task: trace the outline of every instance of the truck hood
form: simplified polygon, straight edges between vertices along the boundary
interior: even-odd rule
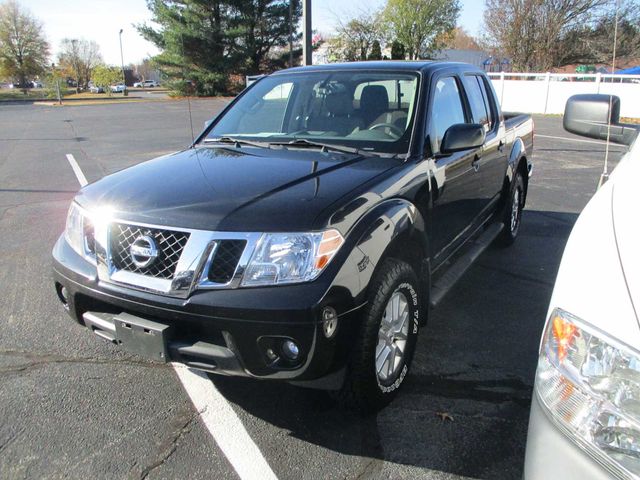
[[[305,231],[319,228],[318,218],[327,207],[345,196],[351,191],[389,169],[401,164],[401,160],[386,158],[298,149],[262,149],[250,147],[237,148],[231,147],[200,147],[179,152],[142,163],[108,176],[83,188],[75,200],[89,211],[106,207],[113,211],[116,218],[134,222],[217,231]]]

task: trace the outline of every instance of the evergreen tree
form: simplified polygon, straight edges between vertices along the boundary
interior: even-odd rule
[[[406,57],[406,53],[405,48],[403,44],[396,40],[392,42],[391,49],[391,59],[394,60],[404,60]]]
[[[232,8],[230,20],[232,31],[237,35],[233,50],[236,61],[236,73],[240,73],[250,75],[264,72],[271,54],[277,48],[280,52],[280,56],[288,58],[289,30],[289,0],[232,0],[230,3]],[[296,31],[301,15],[302,2],[292,0],[292,16],[294,39],[298,38]]]
[[[267,65],[267,61],[275,49],[282,48],[280,55],[285,55],[284,51],[289,39],[289,1],[281,0],[148,0],[147,4],[153,16],[152,20],[159,28],[151,24],[144,24],[136,26],[142,36],[156,45],[162,52],[153,59],[167,77],[172,88],[184,93],[193,89],[196,95],[214,95],[225,94],[235,89],[230,76],[261,73]],[[301,13],[300,1],[294,0],[292,21],[295,36]]]
[[[382,55],[380,43],[377,39],[372,44],[371,51],[368,58],[370,60],[382,60]]]

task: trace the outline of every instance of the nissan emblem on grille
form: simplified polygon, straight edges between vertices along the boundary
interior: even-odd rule
[[[110,228],[110,251],[111,259],[116,270],[122,270],[156,278],[167,279],[172,279],[183,251],[190,235],[188,232],[170,230],[162,228],[145,227],[120,223],[113,223]],[[154,248],[156,258],[152,260]]]
[[[139,235],[131,245],[130,250],[131,259],[136,266],[140,268],[151,266],[158,256],[158,250],[154,239],[146,235]]]

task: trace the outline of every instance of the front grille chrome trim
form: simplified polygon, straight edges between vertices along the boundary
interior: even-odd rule
[[[94,225],[95,251],[99,282],[106,285],[111,284],[162,295],[180,298],[187,298],[197,289],[225,289],[238,288],[245,270],[256,246],[262,237],[262,233],[228,232],[217,232],[138,223],[119,219],[113,219],[108,222]],[[172,278],[160,278],[125,270],[118,269],[114,264],[111,251],[112,245],[111,231],[114,224],[121,224],[136,227],[187,233],[188,238],[178,261]],[[225,284],[212,282],[208,278],[208,272],[215,255],[217,245],[224,240],[244,240],[246,244],[232,278]]]

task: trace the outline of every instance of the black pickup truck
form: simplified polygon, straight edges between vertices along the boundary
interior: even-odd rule
[[[69,315],[99,336],[133,352],[162,361],[175,361],[212,373],[278,380],[329,390],[345,405],[365,411],[381,408],[394,397],[410,366],[420,326],[428,320],[429,312],[478,255],[493,241],[511,245],[518,233],[531,170],[533,123],[529,115],[503,116],[487,75],[470,65],[438,62],[366,62],[294,68],[269,75],[252,84],[218,115],[188,149],[128,168],[84,187],[71,203],[65,231],[53,249],[55,288]]]

